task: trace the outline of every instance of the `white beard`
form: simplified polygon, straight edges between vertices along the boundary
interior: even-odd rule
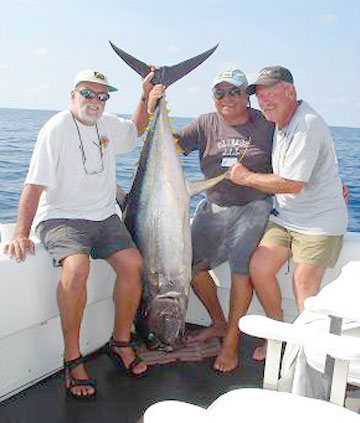
[[[100,119],[103,114],[104,109],[97,111],[99,112],[95,115],[89,114],[87,112],[87,108],[90,107],[86,105],[82,107],[78,107],[78,111],[77,112],[79,120],[87,123],[92,125],[95,124],[98,119]]]

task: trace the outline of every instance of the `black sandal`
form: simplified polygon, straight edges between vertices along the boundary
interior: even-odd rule
[[[147,369],[142,372],[138,373],[134,372],[134,368],[135,369],[139,363],[144,360],[136,355],[133,361],[129,364],[128,368],[125,364],[122,358],[115,350],[115,348],[122,348],[129,347],[135,349],[135,342],[117,341],[112,337],[111,337],[108,344],[109,355],[115,360],[116,367],[121,371],[123,371],[130,377],[134,378],[138,378],[142,377],[147,373]]]
[[[92,398],[97,394],[97,383],[94,378],[80,379],[74,377],[71,372],[77,367],[85,362],[85,358],[80,355],[80,356],[75,359],[67,361],[64,360],[65,378],[65,390],[67,394],[73,398],[78,399],[84,400]],[[84,394],[78,395],[73,392],[73,387],[85,386],[94,388],[94,392],[90,394]]]

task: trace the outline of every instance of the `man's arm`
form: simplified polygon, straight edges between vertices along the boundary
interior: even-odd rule
[[[262,173],[256,173],[249,170],[240,163],[237,163],[228,170],[226,177],[235,184],[254,188],[264,192],[276,194],[277,193],[291,193],[296,194],[301,191],[305,184],[304,182],[287,179],[283,178],[278,175],[271,173],[264,174]]]
[[[33,242],[29,238],[30,230],[37,209],[40,196],[45,187],[41,185],[26,184],[24,187],[19,201],[18,210],[17,222],[14,236],[12,241],[5,245],[4,249],[4,253],[10,256],[11,258],[15,256],[17,263],[25,260],[27,252],[34,254],[35,252],[35,247]]]

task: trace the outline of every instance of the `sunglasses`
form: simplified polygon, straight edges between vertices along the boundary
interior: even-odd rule
[[[96,98],[101,101],[105,102],[106,101],[110,98],[110,95],[107,93],[97,93],[91,90],[91,89],[84,88],[79,90],[74,90],[77,92],[85,98],[90,100]]]
[[[238,96],[240,97],[242,93],[242,89],[238,87],[235,87],[228,90],[227,90],[216,88],[213,91],[214,97],[218,100],[222,99],[223,98],[227,95],[231,96],[232,97]]]

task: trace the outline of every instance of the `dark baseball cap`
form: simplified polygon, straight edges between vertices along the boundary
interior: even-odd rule
[[[248,94],[251,95],[255,93],[257,85],[266,85],[270,86],[280,81],[288,82],[289,83],[293,83],[293,76],[289,70],[281,66],[269,66],[271,67],[266,67],[261,70],[258,76],[256,81],[254,83],[250,84],[247,90]]]

